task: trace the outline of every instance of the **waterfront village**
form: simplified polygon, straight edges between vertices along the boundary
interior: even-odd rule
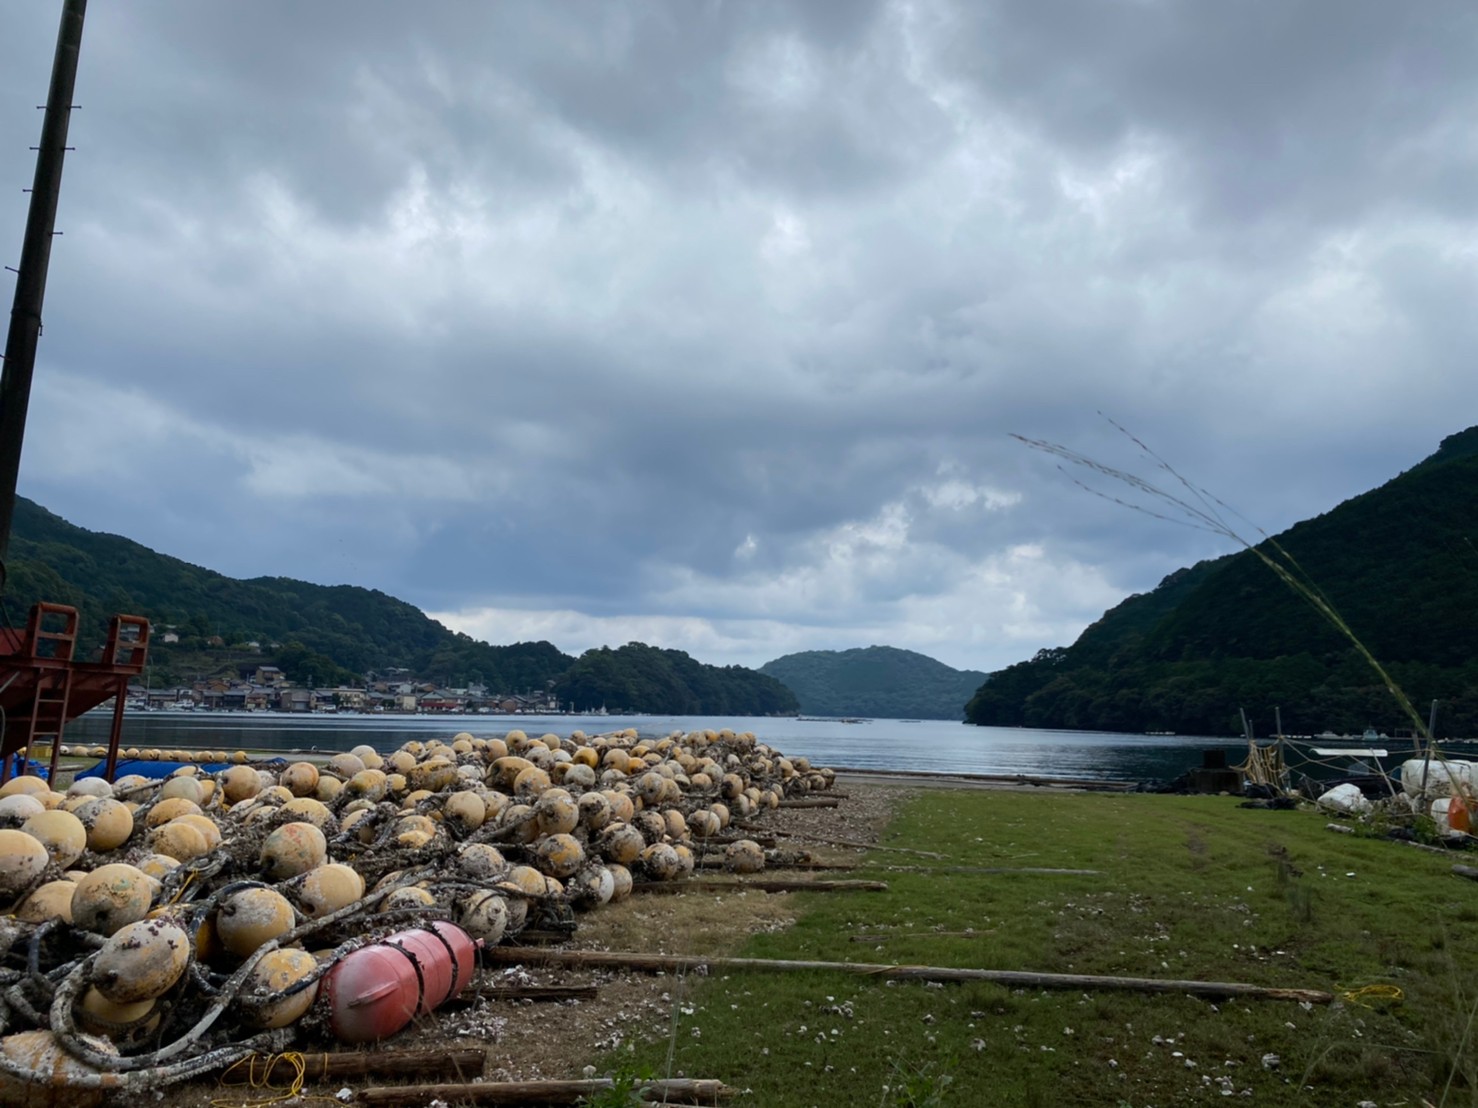
[[[556,698],[548,690],[517,694],[494,691],[478,684],[463,688],[446,688],[412,679],[408,670],[391,670],[366,681],[364,685],[315,688],[294,685],[283,671],[274,665],[258,665],[240,678],[214,677],[200,679],[189,685],[155,689],[142,685],[130,685],[125,705],[129,711],[156,710],[263,711],[302,713],[402,713],[551,714],[561,710]]]

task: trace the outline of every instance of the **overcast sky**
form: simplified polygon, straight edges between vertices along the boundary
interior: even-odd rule
[[[1067,642],[1114,602],[1231,543],[1096,500],[1011,433],[1058,442],[1114,465],[1137,465],[1133,449],[1097,413],[1114,417],[1184,473],[1272,533],[1391,478],[1477,419],[1478,8],[1468,2],[1080,0],[588,3],[350,0],[94,1],[87,19],[29,427],[20,490],[81,527],[112,532],[233,576],[279,575],[382,589],[492,643],[547,638],[569,652],[639,639],[716,663],[757,664],[795,650],[892,644],[989,671]],[[0,0],[0,256],[17,259],[61,0]]]

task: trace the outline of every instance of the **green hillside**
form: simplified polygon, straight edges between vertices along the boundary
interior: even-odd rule
[[[814,715],[896,718],[962,719],[965,702],[986,677],[982,672],[956,670],[925,655],[892,647],[874,646],[843,651],[808,651],[783,656],[760,666],[760,672],[780,680],[794,692],[803,713]]]
[[[1172,574],[1153,593],[1129,598],[1096,622],[1070,647],[1048,650],[994,675],[969,702],[967,719],[985,725],[1226,733],[1236,731],[1239,705],[1270,731],[1274,706],[1281,707],[1285,729],[1294,733],[1359,732],[1370,725],[1389,732],[1410,725],[1371,669],[1332,627],[1248,550]],[[1403,475],[1275,537],[1417,705],[1440,699],[1439,734],[1478,734],[1478,570],[1478,427],[1446,439],[1436,453]]]
[[[478,680],[503,691],[541,690],[575,660],[546,642],[496,647],[450,630],[413,606],[377,591],[351,586],[322,586],[286,578],[234,579],[156,552],[126,538],[80,529],[25,498],[17,498],[6,595],[11,620],[19,622],[34,601],[43,599],[77,606],[84,618],[84,641],[101,641],[108,617],[119,612],[147,616],[158,630],[173,625],[183,640],[175,649],[156,641],[153,651],[157,666],[167,670],[174,654],[198,654],[216,636],[228,645],[249,642],[299,644],[320,657],[315,673],[321,679],[402,667],[426,679],[459,686]],[[322,659],[328,659],[339,672],[326,672]]]
[[[680,714],[770,714],[796,711],[794,698],[782,685],[749,669],[702,665],[682,653],[633,644],[616,651],[591,651],[578,661],[547,642],[495,646],[452,631],[409,604],[377,591],[348,585],[324,586],[277,576],[237,580],[159,553],[128,539],[78,528],[29,500],[18,497],[8,567],[6,614],[18,625],[37,599],[76,606],[83,615],[82,643],[102,643],[108,618],[119,612],[147,616],[157,629],[151,659],[157,684],[186,675],[229,671],[244,662],[275,662],[295,680],[328,684],[401,667],[417,678],[457,687],[480,682],[499,692],[544,691],[556,683],[561,701],[585,708],[609,707]],[[158,632],[171,625],[182,638],[178,645],[163,644]],[[242,647],[252,640],[262,645],[261,655],[246,654]],[[620,681],[600,682],[614,673]]]
[[[588,651],[557,681],[554,692],[562,704],[572,704],[577,711],[607,709],[611,711],[685,715],[792,715],[799,709],[792,691],[772,677],[739,666],[717,667],[699,663],[682,651],[661,649],[632,642],[615,650],[605,647]]]

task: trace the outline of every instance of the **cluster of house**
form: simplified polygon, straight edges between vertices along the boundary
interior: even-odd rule
[[[262,665],[238,679],[215,677],[195,681],[192,685],[158,689],[132,685],[127,694],[127,707],[132,710],[182,710],[393,713],[469,713],[536,714],[559,712],[559,702],[548,692],[514,694],[493,692],[484,686],[448,688],[409,679],[401,670],[384,679],[369,681],[363,687],[349,686],[316,688],[293,685],[277,666]]]

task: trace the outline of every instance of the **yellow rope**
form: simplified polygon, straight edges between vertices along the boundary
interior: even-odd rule
[[[1376,984],[1341,992],[1338,997],[1348,1004],[1356,1004],[1366,1007],[1375,1007],[1374,1002],[1381,1001],[1399,1003],[1404,999],[1404,994],[1398,986],[1387,984]]]
[[[334,1097],[305,1095],[301,1092],[305,1083],[307,1062],[304,1053],[292,1051],[274,1055],[253,1054],[239,1060],[226,1069],[219,1080],[221,1086],[246,1085],[253,1089],[271,1089],[271,1075],[278,1062],[284,1062],[293,1069],[292,1081],[287,1089],[272,1096],[252,1101],[241,1101],[214,1099],[210,1102],[213,1108],[259,1108],[296,1098],[337,1103]],[[228,1080],[244,1066],[247,1070],[243,1080]],[[324,1070],[326,1074],[328,1054],[324,1053]],[[259,1074],[257,1067],[259,1060],[263,1063]]]
[[[198,871],[192,870],[187,874],[186,878],[169,902],[169,906],[172,906],[180,901],[186,891],[194,880]]]

